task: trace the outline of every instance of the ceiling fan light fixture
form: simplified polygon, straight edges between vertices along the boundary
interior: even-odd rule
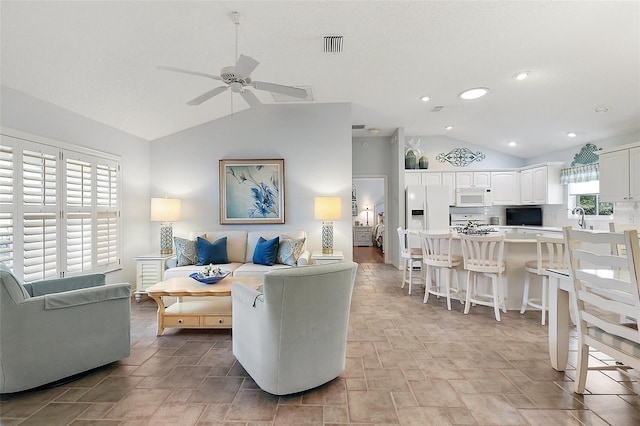
[[[458,95],[461,99],[468,100],[472,100],[477,99],[486,95],[489,91],[489,89],[485,87],[477,87],[475,88],[469,89],[462,92]]]

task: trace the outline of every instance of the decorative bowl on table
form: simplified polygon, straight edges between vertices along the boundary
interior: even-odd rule
[[[203,271],[198,273],[193,273],[188,276],[200,282],[207,284],[214,284],[226,277],[231,272],[227,270],[222,270],[219,268],[215,268],[210,265],[205,267]]]

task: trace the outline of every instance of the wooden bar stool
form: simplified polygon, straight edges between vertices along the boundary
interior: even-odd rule
[[[546,269],[567,269],[565,258],[564,242],[564,238],[556,237],[546,237],[539,235],[537,237],[537,259],[525,262],[526,277],[525,278],[522,304],[520,312],[523,315],[529,305],[530,306],[541,310],[541,324],[545,326],[548,301],[548,285],[549,277]],[[537,276],[541,277],[541,299],[531,299],[529,296],[530,284],[532,276]]]
[[[408,283],[408,294],[411,294],[413,275],[414,263],[421,266],[421,262],[423,258],[422,249],[418,247],[411,247],[410,236],[409,230],[398,227],[397,231],[399,238],[399,244],[403,270],[402,283],[401,288],[404,288],[405,283]],[[407,268],[408,270],[408,280],[407,277]]]
[[[504,259],[504,234],[492,235],[472,235],[460,234],[464,263],[464,268],[468,271],[467,278],[467,289],[464,313],[468,314],[472,304],[476,304],[493,307],[496,320],[500,322],[500,307],[506,314],[506,304],[504,298],[503,274],[507,268]],[[478,292],[477,280],[479,274],[491,278],[491,294]]]
[[[451,244],[453,238],[451,232],[430,232],[420,231],[423,258],[422,263],[426,270],[425,287],[425,294],[423,303],[427,303],[430,294],[440,297],[446,297],[447,303],[447,309],[451,311],[451,294],[460,299],[458,278],[456,273],[454,273],[456,286],[451,288],[451,275],[453,270],[462,263],[462,256],[451,255]],[[440,278],[444,271],[444,288]],[[435,273],[435,283],[431,274],[433,270]]]

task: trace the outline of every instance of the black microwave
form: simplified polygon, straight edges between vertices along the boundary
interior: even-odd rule
[[[542,226],[543,222],[542,217],[542,207],[520,207],[518,208],[506,208],[506,226]]]

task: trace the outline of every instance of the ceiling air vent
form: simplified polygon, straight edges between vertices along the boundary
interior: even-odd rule
[[[441,105],[436,105],[438,106],[434,106],[431,110],[431,112],[439,112],[445,107]]]
[[[365,125],[363,124],[354,124],[356,125],[352,125],[352,130],[360,130],[365,128]]]
[[[343,36],[324,36],[324,53],[341,53],[343,48]]]

